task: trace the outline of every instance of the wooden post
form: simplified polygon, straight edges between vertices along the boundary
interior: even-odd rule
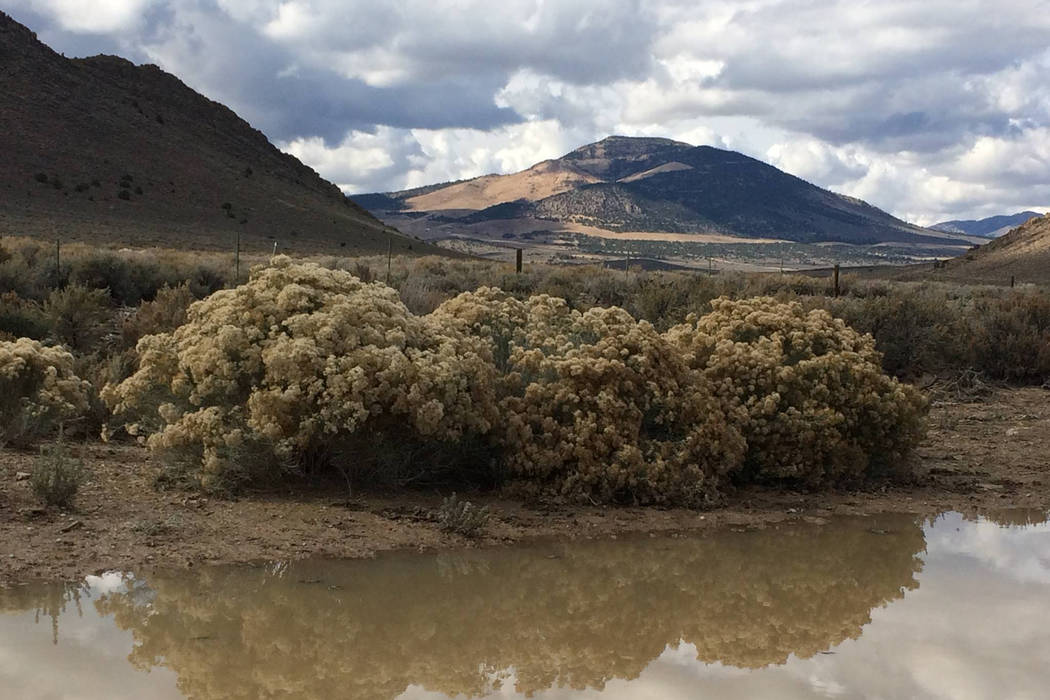
[[[840,275],[840,265],[835,263],[833,272],[834,280],[834,296],[837,297],[840,295],[840,285],[839,281]]]
[[[388,248],[387,263],[386,284],[389,285],[390,283],[391,271],[392,246],[392,234],[388,233]]]
[[[626,252],[625,265],[625,280],[629,279],[629,272],[630,252],[629,247]]]
[[[1011,275],[1010,280],[1010,287],[1013,288],[1014,288],[1015,284],[1015,276]]]
[[[275,239],[273,247],[273,251],[271,259],[271,263],[276,254],[278,244],[276,240]]]
[[[235,242],[235,269],[234,286],[239,284],[240,253],[240,233],[239,229],[236,233]]]
[[[709,277],[714,275],[713,274],[713,260],[709,255],[707,259],[708,261],[708,267]]]
[[[56,237],[55,247],[56,263],[56,272],[55,277],[56,283],[56,287],[59,286],[59,282],[61,274],[60,261],[60,255],[61,239]]]
[[[521,274],[523,270],[523,249],[519,248],[516,251],[516,259],[515,266],[517,274]]]

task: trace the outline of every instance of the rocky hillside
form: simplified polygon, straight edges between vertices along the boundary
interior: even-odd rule
[[[883,242],[966,243],[960,234],[935,232],[906,223],[864,202],[827,191],[740,153],[664,139],[613,136],[513,175],[494,175],[417,190],[362,196],[357,200],[382,216],[390,214],[393,218],[439,212],[442,224],[458,218],[465,228],[492,221],[542,220],[581,225],[619,232],[717,233],[748,238],[773,238],[804,242],[834,241],[869,245]]]
[[[137,66],[114,55],[68,60],[40,42],[30,30],[0,11],[0,181],[0,235],[34,235],[107,244],[169,246],[230,249],[238,231],[245,249],[270,249],[276,240],[281,249],[299,252],[346,252],[385,251],[391,239],[396,250],[430,248],[418,241],[402,236],[344,197],[338,188],[292,156],[283,153],[231,110],[193,91],[177,78],[152,65]]]

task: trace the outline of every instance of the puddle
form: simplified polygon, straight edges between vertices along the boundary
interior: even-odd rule
[[[10,698],[391,698],[435,700],[448,697],[551,698],[928,698],[1043,697],[1050,679],[1050,527],[1041,514],[1009,513],[970,521],[952,512],[927,523],[910,517],[835,519],[823,525],[800,524],[756,531],[726,531],[686,537],[633,538],[596,542],[566,542],[428,555],[400,554],[349,562],[310,561],[261,567],[216,567],[139,577],[112,573],[73,585],[35,585],[0,590],[0,686]]]

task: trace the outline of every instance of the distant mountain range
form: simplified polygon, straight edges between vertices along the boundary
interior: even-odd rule
[[[934,230],[950,233],[958,233],[989,238],[995,238],[1001,236],[1031,219],[1041,216],[1038,212],[1025,211],[1010,215],[999,215],[977,220],[955,220],[942,222],[929,227]]]
[[[270,249],[275,241],[283,248],[301,252],[386,251],[389,240],[395,250],[440,250],[399,234],[344,197],[339,189],[295,158],[282,152],[231,110],[198,94],[172,75],[152,65],[138,66],[112,55],[70,60],[49,49],[28,29],[0,11],[0,235],[35,235],[110,244],[230,249],[238,231],[244,248]]]
[[[449,231],[509,228],[551,228],[550,223],[620,232],[708,233],[752,239],[777,239],[804,242],[967,244],[967,237],[957,232],[936,232],[907,223],[860,200],[825,190],[758,160],[736,152],[664,139],[612,136],[515,174],[486,176],[403,191],[352,196],[359,204],[391,222],[424,217]]]

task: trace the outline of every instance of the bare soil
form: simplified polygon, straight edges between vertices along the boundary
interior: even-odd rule
[[[817,493],[755,487],[730,494],[724,507],[704,512],[676,509],[558,506],[538,508],[490,494],[468,494],[469,500],[489,505],[493,513],[482,537],[475,541],[442,532],[435,517],[443,495],[417,492],[367,495],[346,504],[339,493],[304,488],[250,494],[234,500],[215,499],[192,492],[159,490],[153,486],[157,470],[145,449],[131,445],[88,444],[81,449],[92,474],[69,513],[40,507],[25,477],[34,462],[34,454],[0,450],[0,585],[43,579],[73,579],[104,570],[135,570],[310,557],[366,557],[385,550],[414,548],[425,550],[511,543],[532,537],[613,537],[621,533],[683,531],[712,527],[761,527],[791,519],[818,520],[832,515],[898,512],[932,515],[949,509],[971,514],[1019,508],[1050,511],[1050,391],[1037,388],[997,389],[976,401],[936,399],[931,411],[929,436],[918,452],[916,476],[912,482]]]

